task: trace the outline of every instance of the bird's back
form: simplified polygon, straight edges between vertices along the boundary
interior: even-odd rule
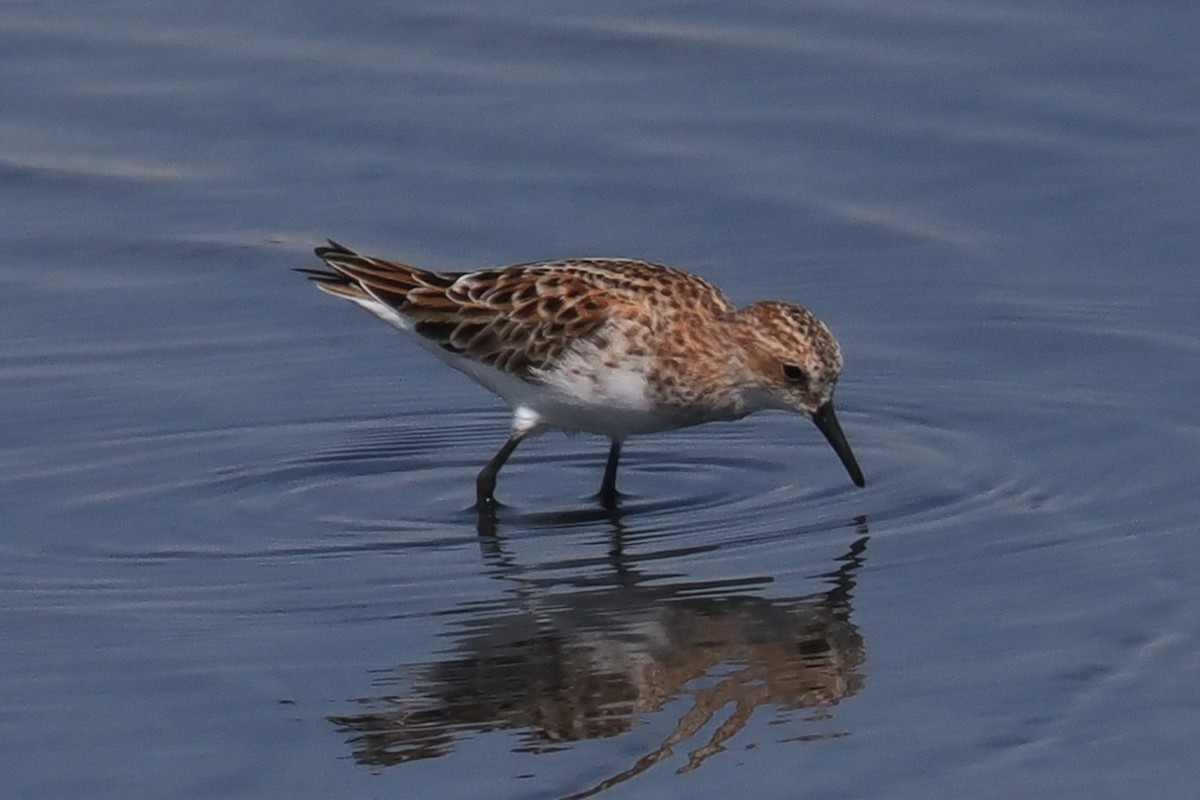
[[[335,242],[316,251],[332,271],[308,271],[321,289],[359,304],[397,326],[402,327],[456,355],[476,361],[526,381],[536,380],[538,374],[554,364],[576,340],[596,334],[613,316],[643,318],[648,330],[665,327],[681,316],[712,318],[732,314],[737,310],[721,292],[705,280],[678,269],[633,259],[582,258],[535,262],[463,273],[434,272],[393,261],[364,256]]]

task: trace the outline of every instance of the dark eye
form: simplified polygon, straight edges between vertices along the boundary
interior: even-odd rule
[[[803,368],[794,364],[782,364],[782,371],[783,375],[789,382],[801,383],[807,381],[807,374]]]

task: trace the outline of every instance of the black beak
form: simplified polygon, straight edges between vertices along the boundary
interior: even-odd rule
[[[865,486],[865,478],[854,456],[836,417],[831,400],[817,409],[812,418],[815,423],[839,457],[855,485],[859,487]]]

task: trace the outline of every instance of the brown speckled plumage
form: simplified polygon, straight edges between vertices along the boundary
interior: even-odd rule
[[[572,259],[531,263],[465,273],[432,272],[397,262],[361,255],[335,242],[315,250],[334,272],[309,272],[321,288],[350,299],[371,295],[412,319],[416,333],[446,348],[530,381],[559,358],[574,340],[595,334],[613,314],[633,313],[661,317],[684,314],[714,319],[737,311],[714,286],[681,270],[631,259]]]
[[[843,365],[840,350],[829,329],[809,311],[792,303],[765,301],[738,309],[714,285],[682,270],[632,259],[573,259],[537,262],[465,273],[437,272],[363,255],[332,241],[315,251],[329,269],[304,271],[326,292],[353,301],[438,349],[444,359],[502,396],[514,407],[513,437],[479,477],[479,499],[489,498],[495,473],[522,438],[546,428],[589,431],[610,436],[614,443],[605,480],[605,496],[615,497],[615,469],[621,441],[630,434],[669,429],[718,419],[736,419],[759,409],[778,408],[804,412],[818,423],[859,486],[863,479],[832,412],[832,394]]]

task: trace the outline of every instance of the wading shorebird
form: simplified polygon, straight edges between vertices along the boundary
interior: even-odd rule
[[[832,396],[843,365],[839,345],[828,328],[807,309],[787,302],[763,301],[738,309],[714,285],[682,270],[632,259],[587,258],[537,262],[463,273],[436,272],[361,254],[331,240],[315,250],[328,269],[301,269],[322,291],[353,302],[412,336],[419,344],[504,399],[513,410],[511,435],[477,476],[476,493],[480,509],[493,509],[497,474],[521,441],[550,428],[606,435],[611,443],[599,497],[610,506],[617,499],[616,476],[622,445],[627,436],[740,418],[765,408],[793,411],[809,416],[833,448],[857,487],[866,482],[835,415]]]

